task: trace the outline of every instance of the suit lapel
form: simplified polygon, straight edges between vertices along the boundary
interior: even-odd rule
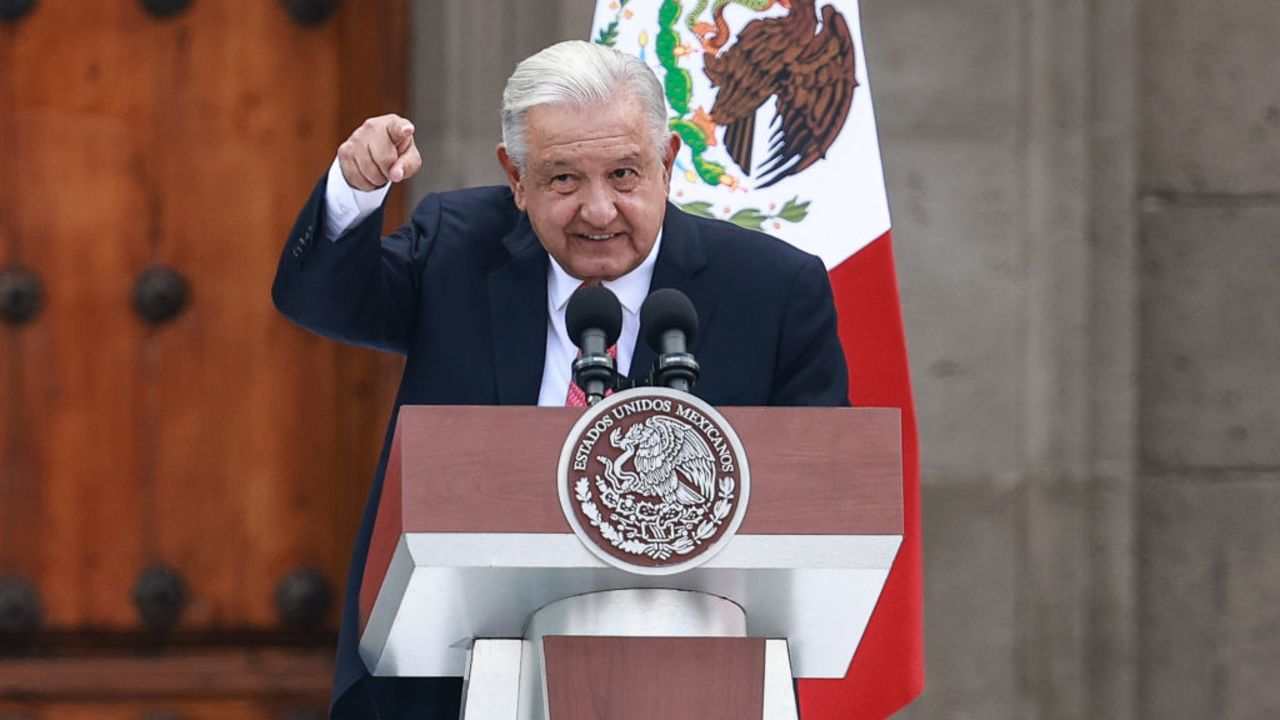
[[[495,368],[499,405],[537,405],[545,358],[547,323],[547,254],[537,239],[526,217],[502,242],[510,254],[510,260],[491,272],[488,279]]]
[[[696,225],[687,214],[668,203],[663,228],[663,237],[649,292],[664,288],[675,288],[690,297],[699,318],[699,332],[690,349],[696,355],[711,319],[714,303],[711,291],[696,280],[707,263],[706,257]],[[656,353],[641,337],[637,341],[630,372],[631,379],[641,379],[647,377],[656,358]]]

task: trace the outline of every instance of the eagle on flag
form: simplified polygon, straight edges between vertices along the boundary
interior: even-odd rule
[[[709,51],[704,58],[704,73],[719,91],[709,115],[716,124],[725,127],[724,141],[728,154],[746,175],[751,175],[756,116],[769,97],[777,98],[768,158],[760,169],[759,190],[801,172],[825,156],[845,125],[857,85],[853,42],[845,17],[831,5],[822,8],[822,26],[818,30],[818,15],[815,0],[789,0],[790,11],[786,16],[753,20],[744,27],[731,47],[719,52]]]

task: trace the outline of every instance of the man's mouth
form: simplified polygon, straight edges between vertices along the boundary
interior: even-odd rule
[[[593,241],[606,241],[622,235],[622,233],[577,233],[578,236]]]

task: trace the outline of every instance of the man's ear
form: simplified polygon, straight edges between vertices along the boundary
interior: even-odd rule
[[[671,132],[665,150],[665,155],[663,159],[664,173],[665,180],[669,185],[672,175],[673,166],[682,144],[680,137],[677,133]]]
[[[521,210],[525,211],[525,199],[522,184],[522,178],[520,170],[507,151],[504,144],[500,143],[497,147],[496,152],[498,161],[503,170],[513,194],[516,206]]]

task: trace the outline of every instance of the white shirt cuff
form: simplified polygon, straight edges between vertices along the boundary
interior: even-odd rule
[[[362,191],[351,187],[346,181],[342,173],[338,159],[336,156],[328,172],[325,194],[326,214],[326,237],[332,241],[338,241],[343,234],[367,218],[380,208],[388,193],[392,183],[388,182],[381,187],[371,191]]]

